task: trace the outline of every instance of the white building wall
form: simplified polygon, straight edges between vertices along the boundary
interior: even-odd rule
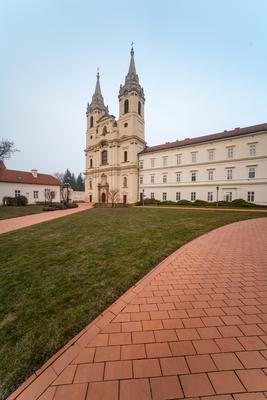
[[[217,192],[216,187],[219,186],[218,196],[220,200],[224,200],[227,192],[232,192],[232,199],[241,198],[248,200],[248,192],[254,192],[254,202],[258,204],[267,205],[267,132],[240,136],[229,139],[222,139],[195,145],[190,145],[183,147],[140,154],[139,160],[143,167],[139,172],[141,179],[143,179],[143,183],[140,182],[139,193],[144,192],[146,198],[150,198],[152,193],[154,193],[154,199],[163,200],[163,193],[167,193],[167,200],[176,201],[176,193],[180,191],[180,198],[183,199],[191,200],[191,192],[196,192],[196,199],[208,200],[208,192],[213,192],[213,201],[217,200]],[[250,144],[255,144],[256,151],[255,155],[249,155]],[[255,168],[255,178],[249,178],[249,168]],[[229,158],[228,153],[229,146],[233,149],[233,158]],[[227,179],[227,173],[228,169],[232,169],[232,179]],[[213,171],[213,180],[208,180],[208,175],[209,171]],[[209,151],[213,150],[213,160],[209,160]],[[192,163],[192,153],[196,153],[196,161]],[[177,155],[181,155],[181,163],[177,164]],[[192,181],[192,172],[196,173],[196,181]],[[177,173],[180,173],[180,183],[176,180]],[[151,176],[154,175],[154,183],[151,183]],[[165,174],[167,182],[162,182]],[[154,161],[154,167],[152,167],[152,158]]]
[[[52,202],[60,202],[60,186],[26,184],[14,183],[0,182],[0,204],[2,204],[3,197],[7,196],[14,197],[15,195],[15,190],[20,190],[20,194],[27,197],[28,201],[28,204],[34,204],[40,201],[45,202],[45,189],[49,189],[55,192],[55,197]],[[38,192],[38,198],[34,199],[34,191]]]

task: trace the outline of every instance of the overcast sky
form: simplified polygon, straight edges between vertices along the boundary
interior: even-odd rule
[[[192,137],[228,129],[267,122],[267,0],[164,0],[107,1],[75,0],[0,0],[0,138],[12,140],[20,151],[5,163],[8,168],[26,170],[34,168],[47,173],[61,172],[68,168],[76,173],[84,170],[84,155],[86,120],[85,115],[86,105],[91,99],[95,86],[97,66],[100,68],[102,94],[111,114],[118,115],[118,90],[127,73],[130,55],[130,44],[134,40],[136,68],[146,96],[145,110],[146,138],[149,146],[187,137]]]

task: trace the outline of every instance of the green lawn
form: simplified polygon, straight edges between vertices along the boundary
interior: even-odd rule
[[[43,210],[43,206],[41,205],[28,205],[26,206],[22,206],[18,207],[14,206],[0,206],[0,220],[12,218],[22,216],[33,214],[41,213]]]
[[[0,236],[0,400],[7,395],[66,342],[161,260],[186,242],[212,229],[232,222],[250,218],[263,217],[263,213],[202,211],[194,210],[150,209],[130,208],[126,209],[93,209]]]

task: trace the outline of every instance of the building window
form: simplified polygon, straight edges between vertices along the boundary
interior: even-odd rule
[[[251,156],[255,156],[256,154],[256,144],[250,144],[249,147],[249,155]]]
[[[154,184],[155,178],[155,176],[153,175],[151,175],[150,180],[151,180],[151,184]]]
[[[21,191],[19,190],[15,190],[15,197],[19,197],[21,195]]]
[[[177,154],[176,157],[176,162],[178,165],[181,164],[182,159],[182,155],[181,154]]]
[[[249,167],[248,176],[249,179],[254,179],[255,177],[255,170],[256,172],[255,167]]]
[[[140,176],[140,183],[142,186],[143,182],[143,176]]]
[[[213,181],[214,175],[213,171],[208,171],[208,179],[209,181]]]
[[[176,201],[180,201],[181,199],[181,193],[180,192],[176,192]]]
[[[51,191],[51,200],[55,198],[55,191]]]
[[[232,147],[228,147],[227,150],[227,155],[229,159],[232,159],[234,156],[234,148]]]
[[[163,175],[163,183],[167,183],[167,175]]]
[[[191,201],[195,201],[196,199],[196,192],[191,192]]]
[[[151,168],[154,168],[155,166],[155,159],[151,159]]]
[[[93,166],[93,161],[91,157],[90,162],[90,168],[94,167]]]
[[[90,179],[89,184],[89,189],[92,190],[92,181]]]
[[[224,195],[224,200],[228,202],[231,202],[232,200],[232,192],[226,192]]]
[[[123,180],[123,187],[127,187],[127,177],[124,177]]]
[[[143,161],[140,161],[139,165],[140,169],[143,169]]]
[[[33,191],[33,195],[34,199],[38,199],[38,191]]]
[[[127,151],[124,151],[124,162],[127,162],[128,160],[128,155]]]
[[[208,153],[208,157],[209,161],[213,161],[214,159],[214,150],[209,150]]]
[[[138,101],[138,113],[141,117],[141,103],[142,102]]]
[[[191,181],[194,181],[192,182],[196,181],[196,176],[197,176],[196,172],[192,172],[191,175]]]
[[[167,161],[168,157],[166,156],[162,158],[163,160],[163,166],[167,166]]]
[[[127,98],[124,102],[124,113],[128,113],[129,111],[129,101]]]
[[[167,192],[163,192],[162,198],[164,202],[165,201],[167,200]]]
[[[213,192],[208,192],[208,193],[207,197],[208,201],[213,201]]]
[[[153,199],[155,198],[154,192],[151,192],[150,194],[150,198]]]
[[[191,153],[192,157],[192,163],[198,162],[197,161],[197,153],[195,152],[193,152]]]
[[[251,191],[247,193],[247,201],[250,202],[254,202],[255,200],[255,193]]]
[[[107,150],[103,150],[101,154],[101,163],[102,165],[106,165],[108,163],[107,154]]]
[[[90,118],[90,127],[91,129],[94,125],[94,120],[92,115]]]
[[[232,180],[233,178],[233,169],[227,169],[227,180]]]
[[[176,182],[180,182],[181,180],[181,173],[179,172],[177,173],[176,174]]]

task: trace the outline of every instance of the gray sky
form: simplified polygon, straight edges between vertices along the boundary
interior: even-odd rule
[[[91,100],[96,80],[96,68],[100,68],[102,93],[111,113],[118,116],[118,90],[126,75],[130,56],[130,42],[135,41],[135,59],[138,74],[146,96],[145,112],[146,138],[149,145],[216,132],[227,129],[267,122],[267,2],[263,0],[231,0],[217,1],[211,0],[135,1],[130,3],[125,1],[51,0],[1,0],[0,13],[0,138],[13,140],[20,151],[6,162],[7,168],[26,170],[35,168],[43,172],[53,173],[68,168],[76,173],[84,170],[84,153],[86,121],[85,117],[86,103]]]

